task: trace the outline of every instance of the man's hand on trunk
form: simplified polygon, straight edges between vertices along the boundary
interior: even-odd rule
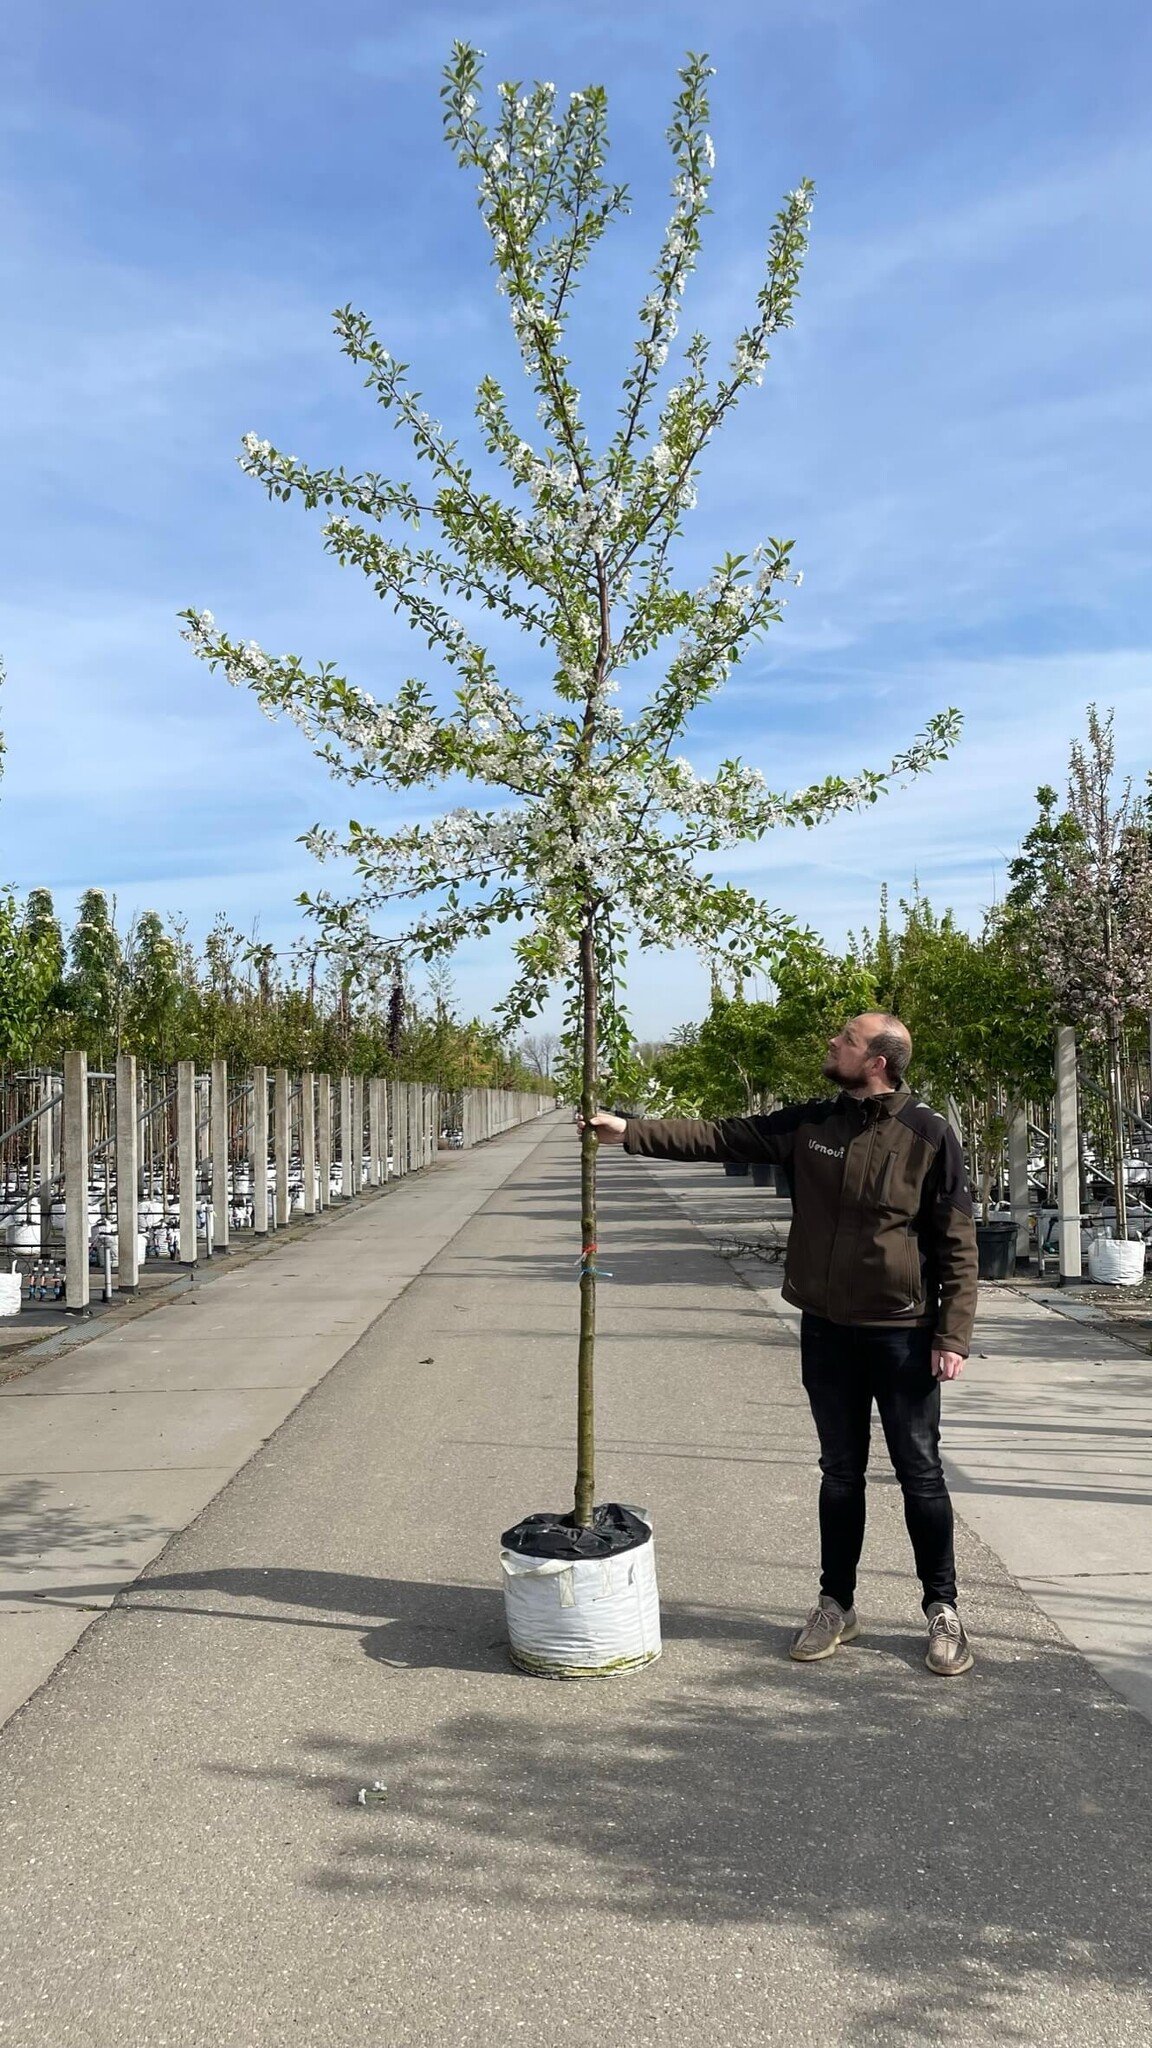
[[[627,1130],[627,1119],[604,1112],[599,1112],[590,1119],[590,1126],[601,1144],[621,1144]],[[574,1120],[578,1134],[583,1134],[585,1122],[578,1108],[574,1115]]]

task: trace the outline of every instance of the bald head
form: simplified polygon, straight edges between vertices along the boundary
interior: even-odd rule
[[[910,1034],[899,1018],[890,1013],[870,1012],[856,1016],[831,1040],[823,1071],[826,1077],[853,1094],[868,1096],[900,1087],[910,1061],[912,1048]]]
[[[867,1051],[872,1058],[884,1058],[887,1084],[894,1088],[901,1084],[911,1059],[912,1045],[910,1034],[901,1020],[891,1013],[863,1013],[855,1021],[868,1035]]]

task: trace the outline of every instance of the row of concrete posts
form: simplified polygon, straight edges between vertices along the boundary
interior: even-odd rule
[[[240,1178],[233,1169],[237,1117],[245,1135],[239,1148],[253,1234],[259,1238],[287,1224],[296,1206],[304,1218],[429,1165],[441,1141],[441,1090],[428,1086],[348,1073],[332,1076],[256,1065],[230,1093],[227,1062],[216,1059],[207,1075],[197,1075],[193,1060],[175,1066],[175,1085],[160,1107],[175,1101],[175,1180],[179,1262],[187,1267],[230,1248],[231,1216]],[[86,1052],[64,1054],[60,1176],[64,1201],[66,1307],[82,1311],[90,1302],[89,1075]],[[157,1105],[141,1106],[136,1059],[125,1053],[116,1059],[113,1148],[115,1161],[117,1287],[131,1292],[139,1283],[140,1245],[141,1129]],[[470,1146],[545,1113],[552,1099],[530,1092],[467,1089],[446,1098],[459,1118],[454,1143]],[[45,1103],[49,1142],[55,1097]]]
[[[1055,1034],[1055,1087],[1052,1110],[1055,1146],[1058,1252],[1060,1277],[1065,1280],[1078,1281],[1082,1275],[1079,1113],[1076,1038],[1072,1027],[1060,1026]],[[1009,1202],[1017,1229],[1017,1257],[1027,1260],[1030,1249],[1030,1217],[1034,1208],[1029,1185],[1029,1126],[1025,1112],[1019,1111],[1011,1120],[1008,1131],[1008,1178]],[[961,1136],[959,1114],[954,1103],[949,1102],[949,1120]]]

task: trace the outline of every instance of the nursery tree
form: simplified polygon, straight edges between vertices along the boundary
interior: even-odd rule
[[[762,1098],[774,1089],[772,1006],[762,1001],[747,1001],[741,996],[729,997],[714,987],[708,1015],[699,1023],[678,1027],[652,1063],[657,1095],[664,1095],[659,1113],[713,1117],[761,1110],[766,1106]]]
[[[130,932],[126,950],[128,981],[125,1009],[125,1036],[147,1064],[165,1064],[178,1056],[181,1026],[189,1006],[187,985],[182,971],[179,944],[165,929],[158,913],[146,910],[138,919]]]
[[[829,1040],[849,1018],[877,1007],[873,976],[849,954],[842,959],[830,953],[815,934],[807,930],[794,933],[770,968],[777,995],[772,1013],[770,1069],[772,1089],[786,1100],[798,1100],[825,1087],[822,1071]]]
[[[1012,1104],[1051,1093],[1050,992],[1042,978],[1036,956],[1020,951],[1013,914],[999,908],[986,914],[982,931],[973,936],[960,928],[951,909],[939,914],[918,888],[911,899],[900,901],[904,924],[894,932],[884,909],[876,939],[865,931],[859,956],[875,977],[878,1003],[899,1013],[912,1033],[917,1087],[938,1096],[985,1095],[1001,1087]]]
[[[51,892],[44,888],[33,888],[29,892],[24,905],[24,927],[30,942],[43,955],[46,972],[50,972],[54,984],[63,980],[65,962],[65,950],[62,929],[56,914]]]
[[[104,891],[91,888],[82,894],[69,944],[69,972],[65,986],[67,1007],[73,1020],[74,1034],[98,1060],[119,1049],[125,974],[123,952]]]
[[[1152,1005],[1152,855],[1145,802],[1134,795],[1130,781],[1115,789],[1115,754],[1112,713],[1102,719],[1093,703],[1087,710],[1088,742],[1075,741],[1070,752],[1067,820],[1059,844],[1059,861],[1051,864],[1038,927],[1039,955],[1053,991],[1057,1014],[1104,1051],[1109,1132],[1116,1197],[1116,1236],[1127,1238],[1122,1062],[1125,1028],[1132,1012]]]
[[[578,1056],[584,1119],[596,1109],[601,1076],[628,1048],[621,994],[624,947],[686,946],[748,971],[777,946],[790,921],[697,865],[699,857],[874,801],[892,778],[917,772],[945,755],[959,727],[955,713],[942,714],[883,770],[836,776],[795,794],[773,794],[759,771],[732,757],[703,777],[676,750],[691,715],[712,698],[745,648],[781,615],[793,544],[773,537],[717,556],[711,577],[693,586],[677,568],[678,542],[707,444],[762,376],[774,338],[791,324],[813,195],[805,182],[787,196],[770,230],[763,280],[746,323],[722,360],[698,331],[676,351],[682,297],[700,248],[713,164],[704,58],[686,59],[668,135],[674,167],[672,212],[644,298],[611,432],[597,443],[568,355],[571,308],[587,262],[611,223],[628,209],[627,189],[606,179],[606,94],[598,85],[559,101],[552,84],[500,85],[490,117],[480,111],[480,52],[456,43],[442,90],[445,135],[461,167],[475,174],[496,275],[535,402],[540,433],[529,442],[500,381],[484,373],[475,392],[481,454],[472,456],[427,411],[407,372],[350,305],[335,316],[341,346],[428,475],[421,491],[407,478],[310,466],[249,435],[242,463],[273,497],[329,508],[323,543],[339,563],[357,566],[450,672],[452,697],[410,678],[384,703],[326,663],[313,667],[227,635],[207,612],[184,615],[198,654],[252,691],[268,714],[292,716],[336,775],[353,784],[402,790],[459,777],[506,799],[497,808],[453,807],[436,822],[385,829],[368,819],[307,836],[317,855],[345,855],[358,875],[354,894],[324,891],[309,904],[332,946],[347,959],[382,951],[429,959],[514,922],[516,974],[500,1010],[508,1028],[522,1028],[557,981],[566,988],[568,1044]],[[596,1283],[595,1136],[586,1128],[582,1148],[577,1523],[588,1524],[593,1511],[593,1357]],[[484,632],[489,613],[550,654],[553,697],[531,704],[506,686]]]
[[[30,956],[36,961],[35,990],[38,1012],[30,1037],[27,1057],[51,1061],[59,1057],[62,1025],[67,1016],[65,981],[66,952],[62,930],[50,891],[41,887],[30,890],[24,904],[23,937]]]
[[[969,1134],[985,1212],[990,1199],[992,1179],[1013,1117],[1027,1102],[1051,1094],[1051,998],[1034,952],[1021,946],[1019,934],[1025,923],[1011,907],[989,912],[979,935],[963,932],[950,909],[939,915],[917,885],[910,899],[900,899],[903,924],[895,928],[889,918],[887,889],[883,890],[877,934],[865,931],[854,952],[875,978],[877,1005],[894,1010],[909,1027],[913,1043],[912,1069],[916,1087],[933,1099],[968,1103],[972,1116]],[[1038,841],[1027,858],[1040,858]],[[1049,859],[1046,827],[1043,860]]]
[[[46,1011],[58,976],[58,963],[51,946],[42,933],[32,929],[11,892],[0,889],[0,1060],[24,1063],[35,1056],[43,1031]]]
[[[810,929],[794,930],[767,967],[774,990],[773,1000],[749,1001],[739,994],[729,998],[714,987],[709,1015],[700,1026],[683,1031],[656,1062],[657,1075],[686,1110],[691,1101],[702,1115],[720,1115],[762,1107],[765,1095],[795,1102],[824,1087],[822,1071],[829,1040],[850,1016],[876,1007],[872,976],[852,955],[839,960]]]

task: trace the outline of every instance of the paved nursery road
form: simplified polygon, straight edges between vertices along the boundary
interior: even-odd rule
[[[925,2044],[1145,2045],[1151,2032],[1146,1891],[1152,1729],[1067,1643],[974,1534],[961,1532],[961,1560],[980,1665],[951,1684],[926,1673],[898,1497],[877,1471],[859,1644],[815,1669],[791,1666],[783,1646],[814,1585],[813,1445],[789,1327],[696,1234],[658,1175],[618,1154],[606,1155],[600,1494],[651,1504],[656,1515],[667,1654],[639,1677],[575,1687],[516,1675],[505,1659],[496,1567],[498,1530],[530,1508],[563,1503],[570,1493],[576,1161],[570,1129],[554,1121],[486,1149],[515,1168],[202,1515],[87,1632],[67,1662],[0,1735],[4,1928],[0,2040],[17,2048],[504,2048],[506,2044]],[[380,1254],[402,1228],[403,1190],[377,1206]],[[76,1600],[102,1577],[81,1558],[53,1597]],[[356,1789],[381,1779],[382,1804],[358,1807]]]
[[[354,1207],[276,1238],[250,1263],[219,1262],[170,1303],[91,1326],[89,1341],[0,1386],[0,1722],[43,1682],[89,1624],[93,1610],[105,1606],[207,1505],[538,1142],[538,1126],[510,1133],[502,1146],[440,1156],[431,1168]]]

